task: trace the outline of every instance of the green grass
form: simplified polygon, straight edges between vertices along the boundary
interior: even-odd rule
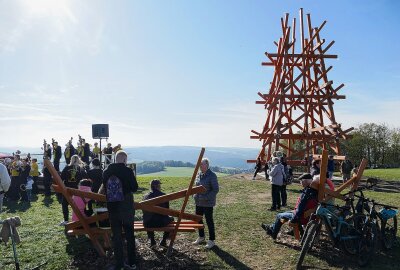
[[[393,168],[389,169],[368,169],[364,171],[364,177],[372,177],[381,179],[386,180],[393,180],[400,181],[400,168]]]
[[[162,177],[191,177],[193,174],[194,168],[186,167],[165,167],[165,169],[164,171],[153,173],[140,175],[143,176]],[[217,176],[225,176],[228,174],[221,173],[217,173]]]
[[[272,223],[277,212],[266,211],[271,206],[270,185],[267,181],[253,181],[235,180],[228,176],[219,178],[220,186],[220,192],[217,198],[217,206],[214,213],[218,247],[210,251],[200,250],[205,259],[203,263],[214,269],[294,269],[298,253],[299,244],[290,237],[285,235],[279,237],[276,244],[260,227],[261,222]],[[43,196],[39,196],[37,200],[28,208],[26,204],[6,204],[6,213],[1,213],[0,218],[4,218],[17,215],[21,217],[23,223],[19,230],[22,241],[17,247],[22,269],[31,268],[44,262],[48,263],[40,269],[86,269],[70,262],[79,257],[91,244],[83,237],[73,242],[65,236],[62,228],[57,225],[62,219],[61,205],[56,201],[47,201]],[[355,259],[344,256],[329,243],[323,254],[313,253],[306,257],[306,264],[312,265],[317,269],[357,269]],[[397,269],[400,264],[400,247],[398,246],[393,250],[385,253],[379,252],[368,267],[362,269]],[[187,187],[191,177],[162,177],[162,187],[164,192],[168,193],[178,191]],[[382,203],[393,204],[399,206],[400,193],[375,192],[371,191],[366,194]],[[11,248],[0,245],[0,269],[13,269],[11,262]],[[138,176],[140,190],[135,195],[135,200],[141,200],[143,195],[148,191],[149,183],[153,177]],[[289,206],[293,207],[300,190],[298,185],[294,184],[288,187]],[[196,234],[180,234],[179,238],[188,241],[192,241],[196,238]],[[171,208],[180,209],[182,200],[171,202]],[[194,204],[191,198],[187,208],[187,212],[194,212]],[[139,238],[144,241],[145,233],[138,233]],[[136,218],[141,219],[141,211],[136,211]]]

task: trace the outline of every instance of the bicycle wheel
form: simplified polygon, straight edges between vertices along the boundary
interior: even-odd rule
[[[361,231],[363,220],[365,220],[365,216],[361,214],[357,214],[347,219],[346,218],[346,222],[355,227],[349,226],[342,226],[341,229],[340,233],[342,237],[353,237],[358,236],[357,238],[345,239],[341,240],[343,248],[348,254],[352,255],[356,255],[358,251],[359,238],[360,234],[357,230],[358,229]]]
[[[359,244],[358,258],[358,262],[359,266],[364,266],[368,264],[370,259],[372,258],[375,251],[375,250],[377,239],[378,232],[376,224],[372,222],[368,221],[366,221],[363,227],[362,231],[362,235]]]
[[[296,268],[297,270],[301,269],[305,256],[312,246],[317,234],[320,230],[317,229],[320,228],[320,224],[316,221],[310,221],[308,225],[307,224],[308,230],[306,235],[304,235],[304,239],[302,247],[297,263]]]
[[[396,241],[397,227],[397,218],[395,215],[394,217],[387,220],[382,220],[381,225],[381,236],[383,247],[387,250],[391,249]]]

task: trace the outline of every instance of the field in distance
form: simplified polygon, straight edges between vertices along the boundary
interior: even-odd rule
[[[195,168],[185,167],[164,167],[166,168],[162,171],[148,174],[143,174],[139,176],[142,176],[161,177],[190,177],[193,175],[194,169]],[[219,176],[225,176],[228,174],[222,173],[216,173],[218,177]]]
[[[400,168],[390,168],[386,169],[369,169],[365,170],[364,174],[364,177],[372,177],[384,180],[396,180],[400,181]]]

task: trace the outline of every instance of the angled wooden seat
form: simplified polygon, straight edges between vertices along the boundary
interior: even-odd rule
[[[205,192],[206,189],[202,186],[193,187],[194,181],[204,154],[206,149],[202,148],[188,188],[184,190],[154,198],[149,200],[138,202],[133,202],[135,210],[140,210],[177,217],[177,221],[160,228],[145,228],[142,222],[134,222],[132,225],[135,231],[167,231],[171,232],[170,238],[171,238],[168,254],[171,254],[174,241],[178,232],[193,232],[200,228],[204,228],[204,225],[198,223],[202,220],[202,216],[184,212],[190,195]],[[66,187],[57,172],[48,158],[45,150],[44,159],[44,164],[52,175],[53,179],[53,187],[55,191],[62,194],[67,201],[78,218],[78,221],[69,222],[65,227],[68,235],[87,235],[92,242],[94,247],[100,256],[105,256],[104,248],[111,246],[110,240],[111,228],[106,228],[92,227],[89,225],[102,221],[107,220],[109,217],[107,212],[87,217],[82,214],[72,198],[73,195],[101,202],[106,202],[105,195],[80,190]],[[183,198],[185,198],[180,211],[161,207],[157,204]],[[104,247],[99,243],[99,237],[102,237],[104,241]],[[45,140],[44,145],[47,145]]]

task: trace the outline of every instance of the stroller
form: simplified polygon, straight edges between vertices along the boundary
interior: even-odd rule
[[[4,220],[0,220],[0,225],[5,226],[10,226],[10,233],[12,245],[13,253],[15,264],[15,269],[17,270],[21,269],[20,268],[18,257],[16,250],[16,245],[14,231],[11,225],[10,225],[5,221]]]

